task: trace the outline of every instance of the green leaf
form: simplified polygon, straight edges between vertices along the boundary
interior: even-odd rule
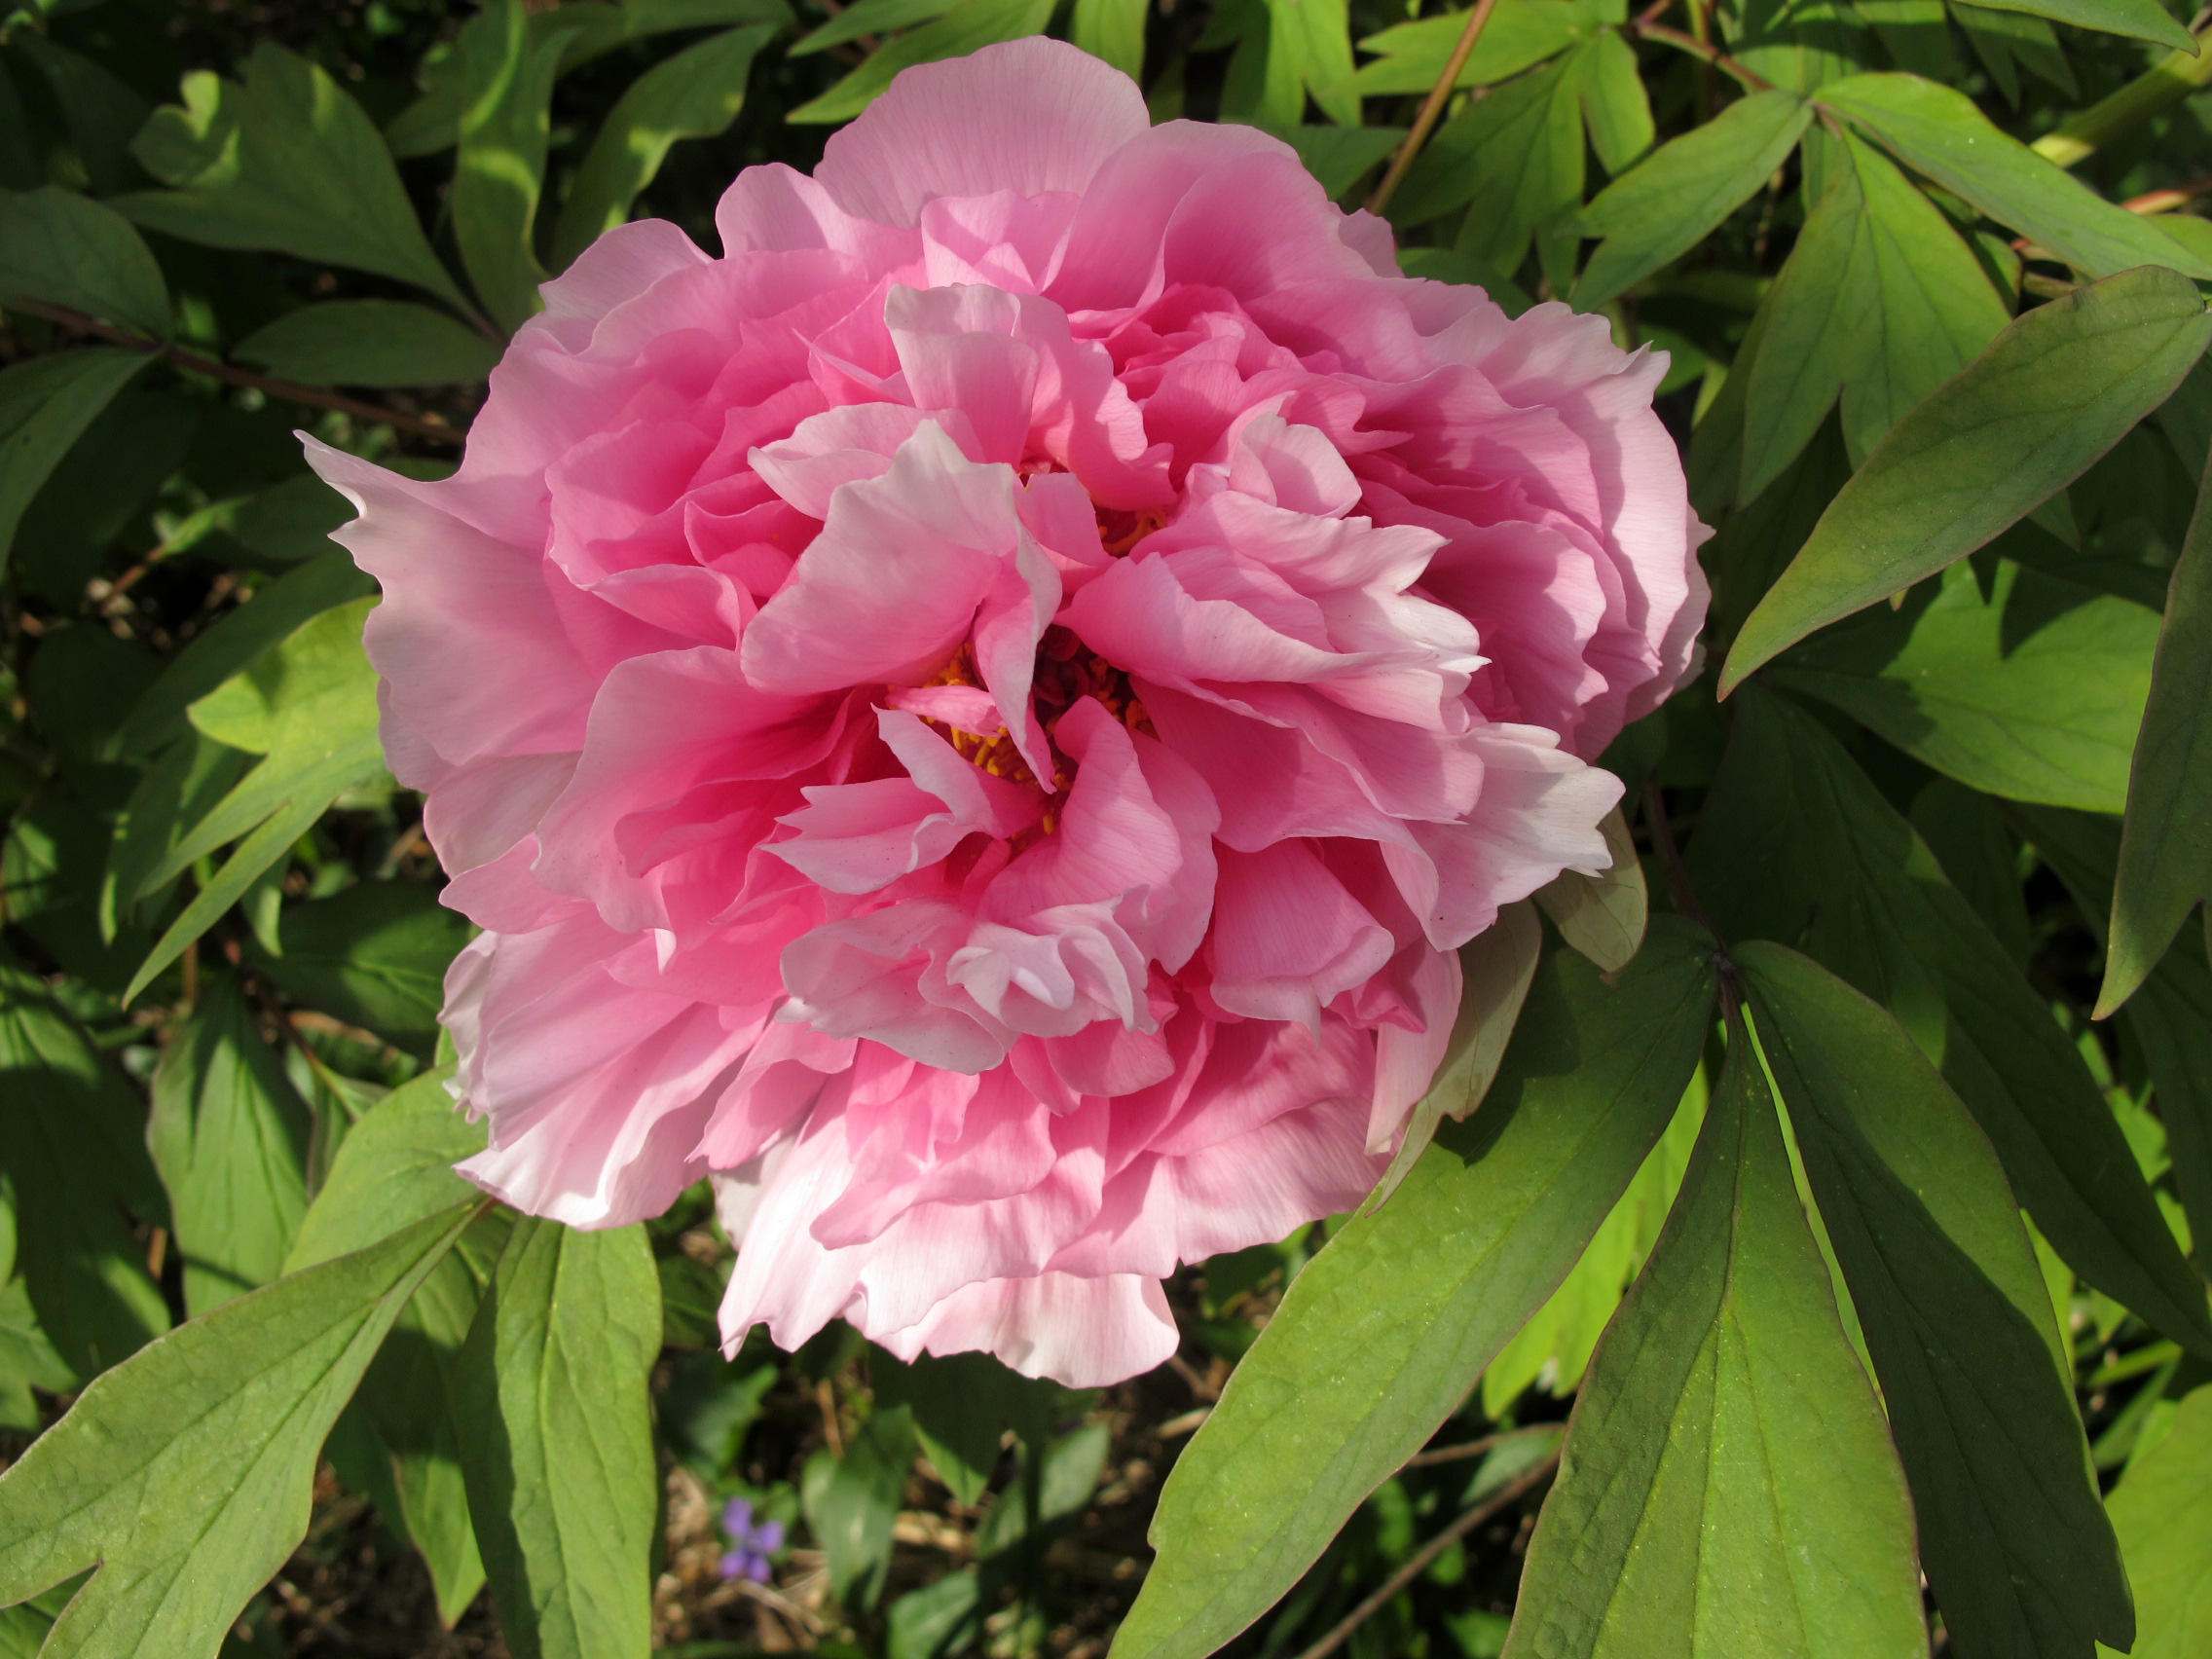
[[[221,846],[239,841],[228,860],[164,934],[126,990],[125,1001],[132,999],[297,841],[340,793],[380,775],[383,765],[376,704],[376,677],[361,645],[361,626],[374,602],[364,599],[319,612],[187,709],[194,726],[219,743],[264,756],[262,761],[178,841],[146,877],[147,887],[158,886]]]
[[[1667,1230],[1600,1346],[1570,1419],[1559,1473],[1530,1542],[1506,1659],[1734,1659],[1738,1656],[1906,1655],[1926,1648],[1910,1504],[1880,1406],[1840,1323],[1823,1258],[1803,1213],[1766,1085],[1739,1030]]]
[[[904,1405],[874,1410],[840,1456],[826,1450],[810,1456],[801,1481],[803,1510],[824,1554],[831,1596],[856,1606],[872,1606],[881,1594],[890,1561],[893,1527],[915,1452],[915,1428],[911,1410]]]
[[[1994,10],[2015,11],[2080,27],[2161,44],[2192,55],[2198,48],[2195,38],[2156,0],[1979,0],[1982,5]]]
[[[572,181],[556,229],[552,255],[555,267],[562,270],[599,235],[624,222],[636,198],[650,184],[671,147],[680,139],[712,137],[725,130],[741,110],[753,59],[777,31],[773,25],[757,24],[715,35],[662,61],[633,83],[608,115]]]
[[[0,1426],[33,1436],[45,1425],[39,1407],[29,1390],[34,1387],[55,1393],[74,1392],[81,1382],[53,1346],[38,1322],[23,1281],[15,1279],[0,1285]]]
[[[121,754],[139,757],[192,729],[187,708],[237,675],[318,614],[376,593],[375,582],[344,553],[334,549],[258,589],[251,602],[222,615],[182,648],[136,702],[119,739]],[[342,498],[323,488],[338,513],[349,511]]]
[[[1027,1445],[1045,1445],[1054,1420],[1079,1410],[1086,1397],[1047,1381],[1023,1378],[988,1354],[921,1355],[903,1364],[879,1350],[870,1350],[869,1375],[878,1407],[907,1407],[922,1447],[940,1478],[959,1502],[971,1506],[980,1502],[1000,1459],[1002,1437],[1011,1430]]]
[[[511,1233],[462,1352],[462,1460],[477,1535],[505,1638],[518,1659],[645,1659],[650,1647],[650,1553],[658,1510],[658,1481],[651,1440],[648,1374],[659,1349],[658,1281],[642,1226],[588,1233],[526,1216]]]
[[[1712,120],[1668,142],[1607,187],[1582,211],[1578,225],[1585,235],[1603,238],[1574,288],[1576,308],[1593,311],[1694,247],[1767,182],[1792,150],[1812,118],[1810,104],[1791,93],[1769,90],[1732,103]]]
[[[1222,93],[1222,119],[1255,123],[1275,131],[1287,131],[1303,122],[1309,97],[1332,121],[1346,127],[1359,126],[1359,96],[1353,90],[1347,9],[1345,0],[1249,0],[1241,9],[1244,27],[1227,72]]]
[[[126,1219],[126,1210],[154,1223],[166,1220],[161,1190],[143,1144],[143,1106],[44,985],[12,958],[0,953],[0,1173],[15,1192],[18,1265],[40,1324],[67,1363],[82,1377],[94,1377],[168,1327],[168,1312]]]
[[[2041,17],[1951,0],[1948,13],[1966,34],[2008,103],[2017,107],[2020,101],[2020,69],[2024,67],[2058,88],[2070,104],[2079,101],[2079,86],[2050,23]]]
[[[1908,596],[1899,611],[1880,610],[1809,640],[1770,672],[1774,683],[1826,700],[1937,771],[1996,795],[2118,813],[2124,800],[2128,763],[2149,685],[2158,621],[2146,607],[2002,561],[1985,593],[1973,566],[1962,563]]]
[[[134,1655],[212,1653],[250,1598],[279,1569],[307,1530],[315,1467],[321,1443],[403,1305],[461,1233],[466,1210],[421,1221],[372,1248],[257,1289],[186,1325],[95,1379],[67,1415],[0,1478],[0,1603],[19,1602],[96,1565],[98,1569],[71,1601],[40,1652],[48,1659],[130,1659]]]
[[[1708,1108],[1708,1092],[1702,1068],[1693,1077],[1667,1128],[1562,1284],[1484,1371],[1479,1396],[1483,1415],[1502,1420],[1520,1395],[1536,1384],[1555,1399],[1570,1398],[1582,1381],[1604,1332],[1657,1241],[1680,1186]]]
[[[69,141],[68,151],[49,159],[49,172],[56,182],[104,194],[129,188],[141,180],[131,158],[131,140],[147,118],[147,101],[101,62],[56,43],[35,27],[11,27],[9,44],[19,50],[40,74],[61,114]]]
[[[853,42],[866,35],[889,35],[941,16],[959,0],[858,0],[801,37],[789,48],[789,56],[798,57]]]
[[[2180,1401],[2170,1431],[2157,1447],[2132,1465],[2107,1504],[2137,1602],[2137,1637],[2131,1659],[2192,1659],[2212,1649],[2212,1386],[2196,1388]]]
[[[1991,1140],[2014,1192],[2064,1260],[2087,1281],[2130,1307],[2158,1328],[2212,1357],[2212,1326],[2202,1283],[2181,1254],[2112,1114],[2071,1039],[1914,833],[1820,722],[1778,698],[1755,692],[1747,695],[1688,854],[1691,877],[1727,938],[1787,940],[1891,1012],[1937,1067]]]
[[[1648,913],[1648,896],[1641,861],[1619,807],[1607,814],[1601,827],[1613,860],[1610,866],[1596,878],[1568,869],[1535,895],[1536,902],[1558,929],[1565,941],[1607,973],[1620,969],[1634,957],[1643,939]]]
[[[2083,472],[2173,390],[2212,339],[2212,318],[2190,281],[2167,270],[2148,268],[2082,288],[2016,320],[1954,380],[1911,410],[1825,513],[1804,548],[1754,609],[1731,648],[1720,682],[1723,696],[1753,670],[1817,629],[1901,590],[1984,544]]]
[[[1466,214],[1456,245],[1503,273],[1518,270],[1537,227],[1581,203],[1585,145],[1578,98],[1580,55],[1567,56],[1491,91],[1441,127],[1417,160],[1391,204],[1391,219],[1400,225],[1418,225],[1465,204]]]
[[[0,192],[0,299],[31,299],[76,309],[166,338],[170,328],[169,299],[162,272],[133,226],[111,208],[74,192],[50,187],[23,194]]]
[[[1732,952],[1749,983],[1760,1046],[1794,1129],[1812,1191],[1859,1315],[1915,1501],[1923,1564],[1953,1642],[1963,1654],[2032,1653],[2046,1659],[2090,1659],[2093,1638],[2127,1646],[2134,1627],[2125,1577],[2098,1495],[2047,1292],[1996,1157],[1949,1089],[1889,1014],[1806,959],[1768,941],[1750,941]]]
[[[2212,279],[2212,266],[2193,259],[2140,216],[2104,200],[2073,176],[2000,130],[1963,93],[1914,76],[1887,73],[1853,76],[1821,89],[1818,101],[1856,122],[1918,172],[2092,276],[2106,276],[2145,264],[2169,266]]]
[[[1936,208],[1878,153],[1847,137],[1829,184],[1773,291],[1762,345],[1750,369],[1739,500],[1754,500],[1803,449],[1840,394],[1847,448],[1861,455],[1873,447],[1902,411],[1966,364],[2006,323],[2007,312],[1973,255]]]
[[[1302,164],[1319,180],[1332,199],[1344,203],[1351,191],[1365,180],[1372,170],[1399,147],[1406,135],[1407,129],[1384,126],[1343,127],[1323,125],[1304,125],[1278,133],[1297,149]]]
[[[1069,36],[1075,44],[1135,79],[1143,73],[1145,21],[1150,8],[1149,0],[1075,0]]]
[[[383,139],[354,101],[319,65],[265,41],[248,59],[242,86],[198,70],[183,80],[184,105],[157,109],[133,147],[150,171],[178,189],[119,196],[110,204],[142,226],[196,242],[236,250],[279,252],[381,275],[417,285],[464,310],[466,303],[426,240]]]
[[[460,1354],[482,1295],[477,1256],[488,1264],[497,1255],[504,1213],[495,1211],[478,1219],[456,1251],[437,1266],[409,1304],[361,1386],[361,1402],[388,1456],[397,1523],[425,1559],[445,1622],[454,1623],[484,1583],[485,1573],[467,1505],[461,1455]],[[485,1148],[484,1128],[467,1121],[435,1075],[420,1078],[383,1096],[347,1134],[291,1249],[289,1272],[345,1254],[399,1225],[443,1212],[478,1195],[451,1166]]]
[[[457,168],[452,194],[454,231],[463,266],[490,314],[510,333],[541,308],[537,289],[547,276],[534,250],[533,238],[549,142],[551,92],[568,35],[560,29],[542,37],[533,30],[523,0],[494,0],[502,50],[497,72],[465,110],[461,123]]]
[[[372,299],[330,301],[290,311],[240,342],[231,355],[285,379],[311,386],[421,387],[482,382],[500,357],[499,343],[430,308],[404,302]]]
[[[485,1150],[483,1124],[470,1123],[451,1097],[440,1075],[428,1075],[411,1081],[379,1099],[349,1131],[292,1244],[284,1269],[291,1273],[362,1248],[393,1228],[445,1212],[476,1196],[475,1191],[451,1165]]]
[[[0,571],[5,570],[17,529],[32,499],[79,437],[123,387],[151,359],[143,353],[119,349],[97,348],[28,359],[0,370]]]
[[[1673,1116],[1705,1040],[1714,993],[1711,940],[1674,917],[1655,917],[1644,949],[1609,989],[1587,961],[1555,951],[1538,972],[1497,1084],[1469,1123],[1443,1131],[1389,1202],[1347,1223],[1301,1272],[1169,1478],[1151,1530],[1158,1557],[1117,1642],[1126,1659],[1198,1659],[1239,1632],[1299,1579],[1354,1509],[1456,1410],[1480,1372],[1560,1283]]]
[[[365,881],[325,898],[287,907],[281,917],[281,955],[249,945],[249,960],[293,1000],[369,1029],[427,1055],[435,1041],[445,972],[472,932],[465,919],[442,906],[428,888],[409,883]]]
[[[1412,1111],[1390,1163],[1364,1208],[1387,1201],[1427,1148],[1441,1120],[1462,1121],[1478,1107],[1495,1080],[1542,954],[1543,930],[1530,904],[1518,903],[1502,907],[1495,923],[1460,948],[1463,990],[1452,1037],[1433,1082]]]
[[[167,1045],[154,1076],[148,1144],[168,1195],[183,1272],[186,1307],[194,1317],[277,1276],[307,1205],[305,1169],[309,1115],[259,1030],[233,977],[212,974],[203,979],[193,1014]]]
[[[903,68],[969,54],[983,46],[1041,33],[1051,16],[1052,0],[962,0],[937,20],[889,41],[826,92],[791,111],[784,119],[793,124],[829,124],[846,121],[864,111]]]
[[[1651,108],[1639,71],[1635,49],[1620,32],[1607,31],[1598,35],[1588,51],[1579,55],[1582,62],[1581,103],[1592,145],[1608,175],[1620,175],[1650,152],[1656,135]]]
[[[2212,1238],[2212,974],[2194,950],[2169,951],[2120,1012],[2121,1021],[2137,1038],[2147,1062],[2158,1116],[2167,1132],[2174,1185],[2196,1239]],[[2035,808],[2019,813],[2038,855],[2071,892],[2088,928],[2101,939],[2109,911],[2119,850],[2119,825],[2109,817]]]
[[[1493,12],[1455,85],[1461,89],[1494,84],[1558,55],[1581,36],[1595,33],[1603,21],[1595,8],[1568,0],[1495,0]],[[1468,21],[1465,8],[1395,25],[1359,41],[1360,50],[1377,57],[1356,70],[1352,86],[1362,95],[1426,94],[1440,78]]]
[[[2143,720],[2132,756],[2103,985],[2095,1008],[2098,1018],[2111,1014],[2140,986],[2198,901],[2212,896],[2212,739],[2199,731],[2212,701],[2212,489],[2202,491],[2171,576]]]

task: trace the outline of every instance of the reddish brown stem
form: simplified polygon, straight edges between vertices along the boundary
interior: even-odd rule
[[[71,309],[36,301],[8,301],[9,309],[39,317],[74,331],[161,357],[179,367],[295,403],[346,413],[358,419],[386,425],[430,441],[457,446],[463,442],[463,435],[437,418],[411,415],[381,405],[255,372],[121,328]]]
[[[1427,96],[1414,124],[1367,203],[1368,210],[1381,216],[1437,122],[1493,9],[1496,0],[1478,0],[1441,75]]]

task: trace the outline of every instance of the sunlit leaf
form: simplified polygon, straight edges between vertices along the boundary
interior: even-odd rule
[[[1246,1626],[1300,1578],[1353,1509],[1455,1411],[1485,1365],[1554,1290],[1671,1119],[1704,1044],[1714,994],[1710,940],[1678,921],[1656,918],[1644,948],[1609,990],[1587,961],[1556,951],[1539,970],[1496,1085],[1467,1124],[1444,1130],[1388,1202],[1347,1224],[1303,1271],[1170,1476],[1151,1529],[1157,1558],[1116,1643],[1127,1659],[1198,1659]]]
[[[1767,1085],[1738,1033],[1669,1225],[1599,1348],[1571,1418],[1557,1478],[1530,1541],[1506,1659],[1735,1659],[1740,1656],[1911,1655],[1926,1644],[1909,1503],[1882,1411],[1840,1324],[1825,1265],[1800,1205]]]

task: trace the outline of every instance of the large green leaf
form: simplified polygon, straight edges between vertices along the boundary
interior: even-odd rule
[[[18,527],[31,501],[75,442],[129,381],[151,359],[142,353],[118,349],[100,348],[31,358],[0,371],[0,571],[5,571]]]
[[[500,343],[429,307],[400,301],[363,299],[331,301],[291,310],[238,343],[232,355],[286,379],[310,386],[411,387],[484,381],[500,356]]]
[[[457,167],[452,194],[455,238],[473,286],[494,318],[510,333],[541,308],[536,288],[547,276],[534,249],[534,234],[549,141],[551,91],[568,36],[566,30],[535,31],[524,0],[495,0],[486,10],[498,22],[500,55],[496,73],[465,110],[461,123]]]
[[[2005,326],[2007,311],[1974,257],[1938,211],[1877,152],[1847,136],[1821,199],[1771,295],[1760,349],[1750,365],[1738,499],[1751,501],[1798,456],[1840,395],[1846,445],[1857,454],[1872,449],[1902,411],[1964,365]]]
[[[1580,203],[1584,178],[1584,141],[1575,55],[1570,55],[1498,87],[1443,125],[1413,166],[1390,207],[1399,224],[1419,224],[1463,205],[1467,208],[1457,241],[1461,250],[1500,271],[1511,272],[1521,264],[1536,228]]]
[[[1723,695],[1756,668],[1807,635],[1936,572],[1987,542],[2083,473],[2173,390],[2212,339],[2212,318],[2192,282],[2170,271],[2147,267],[2087,286],[2016,320],[1956,378],[1910,410],[1825,513],[1803,549],[1749,617],[1731,648],[1720,682]]]
[[[1922,1563],[1960,1655],[2036,1654],[2041,1659],[2090,1659],[2096,1638],[2126,1647],[2134,1625],[2125,1578],[2094,1481],[2047,1291],[1996,1157],[1956,1098],[1894,1018],[1816,964],[1777,944],[1753,940],[1733,951],[1749,984],[1762,1051],[1794,1128],[1808,1179],[1866,1339],[1916,1505]]]
[[[78,310],[166,337],[170,325],[168,293],[161,270],[133,226],[114,210],[87,197],[52,186],[23,194],[0,192],[0,299],[34,299]]]
[[[841,1454],[820,1450],[808,1459],[800,1485],[807,1523],[822,1546],[831,1595],[856,1606],[872,1606],[882,1593],[890,1562],[896,1517],[914,1457],[917,1432],[910,1407],[886,1403],[873,1412]]]
[[[1711,939],[1676,918],[1655,917],[1644,947],[1609,989],[1588,961],[1556,950],[1538,971],[1497,1083],[1468,1123],[1444,1130],[1386,1203],[1350,1221],[1302,1272],[1170,1476],[1152,1528],[1157,1559],[1115,1645],[1122,1659],[1197,1659],[1232,1638],[1294,1584],[1355,1508],[1456,1410],[1484,1367],[1558,1285],[1674,1115],[1707,1034],[1714,990]]]
[[[249,1600],[283,1564],[307,1530],[315,1465],[324,1438],[406,1300],[461,1235],[470,1211],[461,1209],[417,1223],[372,1247],[252,1291],[177,1330],[94,1380],[61,1422],[39,1439],[0,1480],[0,1603],[17,1603],[96,1566],[40,1650],[46,1659],[141,1659],[147,1655],[211,1654]]]
[[[2120,1019],[2140,1043],[2151,1075],[2154,1099],[2168,1137],[2174,1185],[2197,1240],[2212,1239],[2212,973],[2193,948],[2168,952],[2120,1012]],[[2035,808],[2019,813],[2037,853],[2072,894],[2089,929],[2102,937],[2111,904],[2120,836],[2118,824],[2109,817]]]
[[[125,994],[133,998],[307,830],[340,793],[376,777],[382,769],[374,674],[361,644],[361,627],[374,602],[362,600],[321,610],[188,707],[193,726],[221,744],[264,756],[257,766],[167,851],[143,881],[155,887],[234,839],[239,846],[159,940]]]
[[[2015,11],[2077,26],[2162,44],[2189,53],[2197,49],[2194,36],[2157,0],[1980,0],[1983,5],[2000,11]]]
[[[1996,795],[2118,813],[2124,802],[2129,760],[2149,687],[2159,619],[2146,607],[2002,561],[1984,592],[1980,571],[1963,562],[1908,596],[1899,610],[1880,609],[1811,639],[1768,672],[1777,683],[1821,697],[1941,773]]]
[[[1601,192],[1580,215],[1579,229],[1586,235],[1604,239],[1590,258],[1573,291],[1578,309],[1595,310],[1699,243],[1768,180],[1794,147],[1813,115],[1807,101],[1790,93],[1768,90],[1732,103],[1715,118],[1666,143]]]
[[[482,1216],[411,1299],[360,1387],[360,1402],[388,1461],[395,1526],[416,1545],[431,1574],[441,1614],[449,1625],[457,1620],[484,1584],[485,1572],[470,1518],[461,1456],[460,1354],[506,1227],[505,1211]],[[294,1271],[347,1253],[395,1226],[447,1210],[476,1194],[451,1165],[484,1148],[484,1129],[461,1115],[438,1076],[426,1076],[396,1088],[373,1105],[348,1133],[294,1244],[288,1267]]]
[[[1070,25],[1070,39],[1085,50],[1119,68],[1133,79],[1143,75],[1145,19],[1150,10],[1149,0],[1075,0]]]
[[[310,1125],[308,1112],[261,1034],[233,976],[211,974],[203,979],[198,1003],[164,1052],[153,1081],[148,1144],[166,1189],[183,1268],[186,1307],[195,1316],[277,1276],[307,1205],[305,1166]]]
[[[325,898],[285,908],[281,918],[280,954],[250,945],[252,962],[293,999],[428,1054],[435,1040],[445,973],[471,931],[464,918],[439,904],[433,892],[420,884],[366,881]]]
[[[1459,89],[1494,84],[1559,54],[1579,37],[1595,32],[1604,22],[1599,8],[1569,0],[1497,0],[1455,85]],[[1362,95],[1423,94],[1438,82],[1467,23],[1465,9],[1395,25],[1359,41],[1360,49],[1376,57],[1356,70],[1353,85]]]
[[[1505,1659],[1903,1658],[1926,1649],[1909,1499],[1881,1409],[1838,1318],[1826,1269],[1800,1205],[1770,1093],[1739,1030],[1668,1228],[1601,1344],[1570,1419],[1559,1473],[1530,1545]]]
[[[158,109],[132,148],[149,171],[177,189],[122,196],[111,203],[141,226],[216,247],[284,253],[386,276],[425,289],[459,306],[466,303],[430,248],[382,137],[352,98],[319,65],[265,41],[248,60],[242,85],[196,70],[182,81],[184,104]]]
[[[650,1647],[650,1551],[659,1505],[651,1431],[648,1373],[658,1353],[661,1324],[657,1276],[642,1227],[586,1233],[527,1217],[510,1234],[461,1357],[462,1458],[475,1529],[506,1640],[519,1659],[645,1659]]]
[[[2182,1399],[2167,1436],[2132,1466],[2107,1502],[2136,1598],[2138,1633],[2130,1659],[2194,1659],[2212,1650],[2212,1386],[2200,1386]]]
[[[1052,0],[961,0],[938,19],[903,34],[878,49],[828,92],[789,112],[785,119],[794,124],[842,122],[862,113],[903,68],[972,53],[984,46],[1039,33],[1051,18]]]
[[[2102,1017],[2138,989],[2197,902],[2212,896],[2212,737],[2202,730],[2212,703],[2212,489],[2201,492],[2169,585],[2145,711],[2132,760],[2112,913],[2105,978],[2096,1010]]]
[[[40,1324],[67,1363],[81,1376],[92,1378],[168,1327],[168,1312],[128,1224],[127,1213],[157,1223],[166,1219],[161,1190],[143,1143],[143,1105],[45,986],[11,957],[0,953],[0,1174],[14,1190],[18,1261]]]
[[[2081,1275],[2167,1332],[2212,1357],[2212,1326],[2202,1283],[2183,1256],[2078,1050],[1916,834],[1820,722],[1775,697],[1747,693],[1688,856],[1692,879],[1725,936],[1787,940],[1890,1010],[1933,1060],[1988,1135],[2017,1195],[2054,1247]]]
[[[555,269],[563,269],[595,238],[624,221],[634,201],[651,182],[672,145],[680,139],[711,137],[725,130],[741,110],[753,59],[777,31],[773,25],[757,24],[711,36],[654,66],[631,85],[608,115],[574,177],[555,230],[552,258]]]
[[[2073,176],[1996,128],[1964,93],[1909,74],[1857,75],[1821,88],[1818,101],[1856,122],[1917,171],[2092,276],[2106,276],[2142,265],[2166,265],[2212,279],[2212,264],[2194,258],[2141,217],[2105,200]]]

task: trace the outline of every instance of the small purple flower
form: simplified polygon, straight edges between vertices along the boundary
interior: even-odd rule
[[[721,1519],[722,1529],[733,1545],[722,1557],[719,1569],[724,1579],[746,1578],[764,1585],[772,1579],[771,1557],[783,1547],[785,1530],[782,1521],[769,1520],[754,1526],[752,1501],[738,1496],[726,1504]]]

